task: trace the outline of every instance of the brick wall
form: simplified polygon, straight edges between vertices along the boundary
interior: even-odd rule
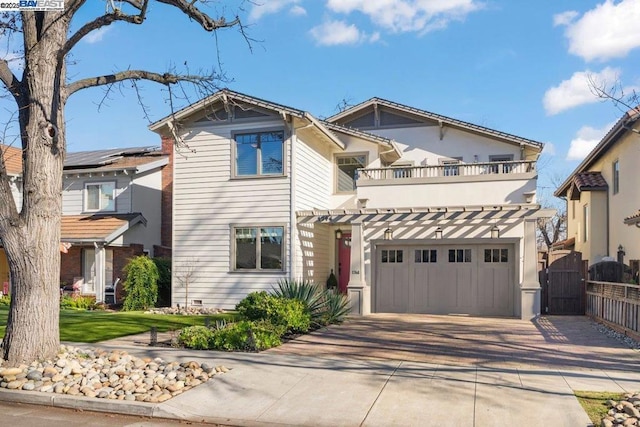
[[[154,245],[154,257],[167,258],[172,258],[172,249],[173,248],[164,246]]]
[[[74,277],[78,277],[82,276],[82,247],[76,246],[72,246],[67,253],[61,253],[61,262],[60,283],[65,282],[66,285],[72,285]]]
[[[162,170],[162,184],[161,207],[161,245],[170,248],[172,245],[172,203],[173,181],[174,140],[170,137],[162,136],[162,153],[169,155],[168,163]]]

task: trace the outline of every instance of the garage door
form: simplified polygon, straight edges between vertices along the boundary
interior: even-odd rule
[[[375,311],[380,312],[405,313],[464,314],[513,316],[514,253],[512,245],[426,246],[386,246],[376,251]]]

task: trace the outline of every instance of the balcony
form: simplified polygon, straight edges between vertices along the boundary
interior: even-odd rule
[[[431,166],[411,166],[376,168],[358,169],[357,190],[356,198],[366,203],[367,208],[427,207],[438,206],[460,206],[497,205],[517,203],[535,203],[536,173],[536,161],[509,161],[505,162],[475,163],[469,164],[462,163]]]
[[[480,177],[481,180],[496,180],[517,178],[513,175],[535,173],[536,161],[510,161],[508,162],[474,163],[468,164],[463,163],[432,166],[411,166],[376,168],[369,168],[359,169],[358,180],[357,182],[358,186],[365,184],[369,181],[377,181],[386,180],[395,181],[394,184],[402,184],[402,180],[411,179],[426,179],[459,177],[463,179],[466,177]]]

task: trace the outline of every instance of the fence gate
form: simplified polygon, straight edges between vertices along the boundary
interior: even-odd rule
[[[548,267],[540,272],[540,276],[542,288],[543,304],[542,311],[552,315],[585,315],[586,291],[585,282],[587,262],[582,262],[582,253],[568,250],[559,250],[548,253]]]

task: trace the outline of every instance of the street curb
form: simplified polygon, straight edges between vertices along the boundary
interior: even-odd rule
[[[82,396],[74,396],[28,391],[0,389],[0,401],[18,403],[48,406],[71,409],[78,409],[88,411],[123,414],[122,415],[140,416],[153,418],[158,405],[140,402],[130,402],[107,399],[101,399]]]

